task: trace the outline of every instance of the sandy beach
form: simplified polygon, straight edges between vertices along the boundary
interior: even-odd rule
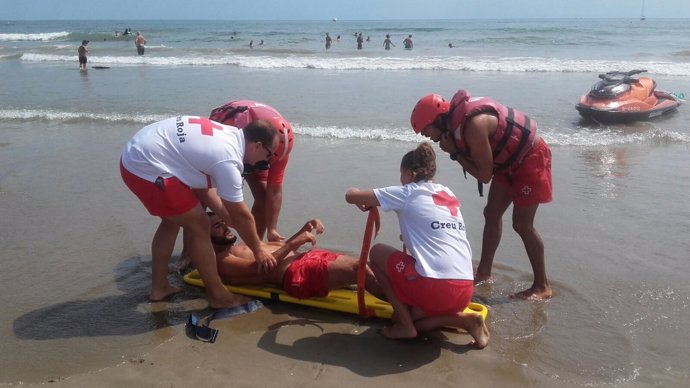
[[[247,22],[236,28],[256,41],[282,31],[259,51],[230,45],[217,37],[237,27],[223,22],[175,21],[181,35],[170,35],[168,21],[148,22],[142,29],[149,41],[144,58],[137,56],[131,42],[103,41],[112,34],[111,22],[32,22],[3,27],[7,44],[0,45],[0,206],[0,261],[4,277],[0,285],[0,386],[188,387],[193,386],[352,386],[365,381],[378,387],[401,386],[678,387],[689,381],[690,335],[685,327],[690,318],[689,254],[690,114],[686,104],[673,114],[655,121],[616,125],[599,125],[582,121],[573,106],[603,71],[644,67],[663,90],[690,93],[690,53],[684,45],[688,27],[685,21],[649,20],[642,22],[623,20],[440,22],[438,30],[428,31],[426,22],[338,21],[344,41],[327,53],[323,50],[323,31],[333,23]],[[343,200],[348,187],[370,188],[398,184],[400,158],[420,141],[409,128],[409,112],[419,97],[433,91],[450,97],[460,87],[477,96],[489,96],[533,116],[553,152],[554,202],[540,207],[535,224],[545,242],[547,271],[555,296],[547,302],[524,302],[508,296],[531,285],[532,273],[521,241],[511,229],[510,214],[504,216],[504,235],[493,266],[494,282],[476,287],[474,300],[487,306],[491,343],[481,351],[467,347],[468,335],[443,331],[415,341],[388,341],[376,333],[385,322],[284,304],[271,304],[251,314],[213,322],[221,333],[213,345],[189,338],[183,327],[190,313],[209,314],[202,290],[182,284],[181,275],[170,276],[184,291],[163,303],[149,303],[151,238],[158,223],[120,181],[117,161],[127,140],[146,124],[179,114],[202,115],[233,98],[254,99],[276,107],[296,127],[297,139],[286,174],[280,232],[289,235],[315,216],[327,225],[318,246],[358,255],[367,216]],[[458,196],[475,262],[479,260],[485,198],[478,196],[476,183],[440,152],[437,179]],[[363,55],[344,39],[371,28],[372,37],[416,27],[414,51],[367,46]],[[107,64],[111,69],[78,71],[76,49],[83,38],[91,40],[90,64]],[[380,243],[399,244],[399,229],[395,214],[383,213]],[[631,29],[645,30],[649,37],[633,47],[628,42]],[[594,34],[609,39],[594,45],[587,38]],[[458,47],[447,49],[451,37]]]
[[[213,321],[211,326],[221,330],[217,342],[211,344],[188,338],[182,326],[176,327],[174,336],[148,353],[132,357],[112,366],[63,378],[49,380],[52,387],[92,386],[116,387],[123,386],[152,387],[226,386],[243,387],[343,387],[365,382],[375,387],[394,386],[409,387],[423,385],[443,387],[464,386],[470,387],[491,386],[529,386],[548,385],[548,380],[509,362],[502,361],[498,354],[489,348],[479,351],[465,345],[470,339],[469,335],[452,332],[443,332],[411,341],[393,341],[385,339],[376,332],[382,323],[363,321],[352,317],[305,308],[270,305],[248,315]]]

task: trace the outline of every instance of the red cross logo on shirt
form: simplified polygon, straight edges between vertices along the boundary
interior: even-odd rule
[[[460,206],[460,202],[456,198],[451,196],[445,191],[440,191],[432,196],[434,203],[438,206],[442,206],[447,207],[453,217],[458,215],[458,209]]]
[[[191,124],[199,124],[201,127],[201,134],[209,136],[213,136],[213,129],[222,130],[222,126],[211,121],[207,119],[197,118],[189,118],[188,121]]]

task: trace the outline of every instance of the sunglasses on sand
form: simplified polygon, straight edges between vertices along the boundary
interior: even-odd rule
[[[199,317],[195,314],[190,314],[188,321],[186,325],[186,329],[196,338],[202,341],[213,343],[216,341],[219,330],[211,328],[206,325],[202,325]]]

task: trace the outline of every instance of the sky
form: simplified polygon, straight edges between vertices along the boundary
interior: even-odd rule
[[[644,1],[645,17],[650,18],[690,18],[690,0],[243,0],[8,0],[0,0],[0,20],[229,20],[330,20],[334,18],[341,20],[478,19],[541,18],[639,18]]]

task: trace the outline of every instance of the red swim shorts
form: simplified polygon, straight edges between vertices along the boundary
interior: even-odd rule
[[[402,252],[398,251],[390,255],[387,261],[388,274],[390,278],[397,297],[402,303],[419,308],[428,316],[447,315],[455,314],[464,310],[470,303],[474,288],[473,280],[439,279],[423,277],[416,271],[414,258]]]
[[[520,165],[515,169],[509,169],[502,171],[496,172],[493,177],[493,182],[502,186],[508,189],[512,197],[515,206],[528,206],[543,203],[547,203],[552,201],[552,187],[551,164],[552,157],[550,149],[542,138],[538,141],[525,157]]]
[[[290,295],[297,298],[302,299],[313,297],[322,297],[327,296],[329,292],[328,285],[328,267],[331,262],[335,261],[340,254],[320,249],[312,249],[296,258],[286,269],[283,279],[283,289]]]
[[[187,186],[175,177],[164,179],[160,179],[160,185],[141,178],[128,171],[120,161],[120,170],[123,181],[127,186],[140,200],[151,215],[163,217],[180,215],[190,210],[200,202],[194,192]]]

